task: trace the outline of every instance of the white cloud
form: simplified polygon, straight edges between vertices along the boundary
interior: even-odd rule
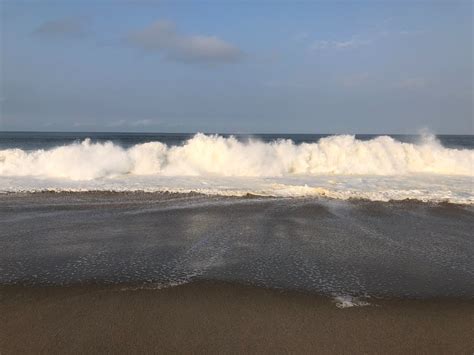
[[[243,55],[241,50],[235,46],[215,36],[195,35],[183,35],[178,32],[175,25],[171,22],[167,21],[158,21],[141,30],[130,33],[127,37],[127,41],[134,46],[147,50],[152,51],[162,52],[167,59],[184,62],[223,63],[227,63],[239,61]]]

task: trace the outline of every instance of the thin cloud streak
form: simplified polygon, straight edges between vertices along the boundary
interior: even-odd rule
[[[319,50],[332,49],[340,50],[349,49],[353,49],[369,45],[373,42],[370,40],[364,40],[352,38],[353,39],[342,41],[333,41],[321,40],[313,42],[308,49],[315,51]]]
[[[419,35],[427,32],[426,31],[418,30],[407,31],[407,30],[392,32],[394,31],[380,31],[376,34],[365,38],[361,38],[357,36],[353,36],[351,39],[345,40],[317,40],[311,43],[308,48],[312,51],[329,50],[339,50],[354,49],[374,44],[378,41],[389,36],[406,36]]]
[[[65,18],[56,20],[46,21],[33,31],[33,34],[44,37],[64,37],[62,38],[81,37],[86,35],[85,23],[85,19],[73,18]]]

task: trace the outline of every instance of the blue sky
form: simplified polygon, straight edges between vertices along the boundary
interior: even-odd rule
[[[440,133],[473,133],[473,18],[471,1],[312,1],[157,1],[151,0],[109,1],[81,1],[1,0],[1,107],[0,130],[188,132],[281,133],[413,133],[425,130]]]

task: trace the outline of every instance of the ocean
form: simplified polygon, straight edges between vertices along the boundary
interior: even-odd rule
[[[238,283],[277,289],[302,291],[336,297],[356,297],[370,301],[371,297],[400,298],[437,298],[442,297],[470,299],[474,298],[473,180],[474,136],[241,135],[82,133],[1,133],[0,138],[0,285],[21,285],[122,284],[131,287],[163,288],[201,280]]]

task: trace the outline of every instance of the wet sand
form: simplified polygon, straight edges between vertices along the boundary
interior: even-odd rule
[[[1,288],[1,354],[47,353],[52,354],[87,353],[164,353],[172,352],[189,353],[327,353],[406,354],[471,354],[474,350],[473,326],[474,322],[474,302],[467,300],[371,300],[371,306],[338,309],[332,299],[303,293],[273,290],[227,283],[199,282],[163,289],[135,289],[121,285],[107,286],[35,287],[10,286]]]
[[[367,201],[338,201],[323,199],[229,198],[192,194],[97,193],[46,193],[42,194],[8,194],[0,196],[0,354],[194,353],[445,354],[474,354],[474,273],[472,228],[474,224],[474,207],[445,204],[428,204],[412,201],[379,203]],[[338,309],[332,294],[371,295],[370,306]],[[144,283],[181,286],[158,289],[143,289],[130,286]]]
[[[309,291],[316,294],[349,294],[404,298],[473,298],[474,294],[474,240],[471,235],[474,224],[474,210],[472,206],[402,202],[343,201],[323,199],[259,198],[229,198],[191,194],[105,193],[39,193],[0,195],[0,270],[0,285],[64,285],[88,282],[103,283],[138,283],[142,282],[179,283],[197,280],[212,280],[251,284],[262,287]]]

